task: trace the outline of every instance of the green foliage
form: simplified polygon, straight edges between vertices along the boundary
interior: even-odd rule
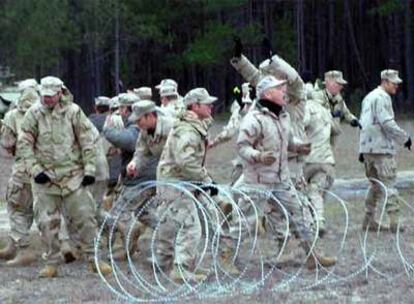
[[[403,1],[395,0],[389,0],[385,1],[382,1],[378,6],[374,8],[369,11],[369,14],[377,14],[381,16],[386,16],[393,13],[401,11],[404,8]]]

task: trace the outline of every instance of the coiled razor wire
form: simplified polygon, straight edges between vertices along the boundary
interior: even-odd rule
[[[347,268],[347,273],[337,271],[336,267],[324,268],[319,264],[312,278],[304,269],[304,262],[291,273],[279,268],[278,263],[285,253],[291,234],[291,216],[283,204],[271,190],[244,187],[238,188],[213,184],[195,184],[187,182],[168,183],[151,181],[129,188],[128,194],[133,196],[116,202],[115,206],[108,212],[100,227],[95,244],[95,262],[98,266],[101,259],[109,259],[113,270],[113,278],[109,279],[103,275],[97,267],[100,276],[109,289],[121,300],[129,302],[174,302],[192,299],[201,299],[230,297],[240,294],[250,294],[259,292],[264,289],[277,293],[289,290],[303,292],[316,288],[321,285],[332,286],[351,281],[364,274],[367,280],[370,272],[382,278],[389,280],[405,275],[411,277],[414,272],[414,266],[403,249],[407,242],[397,229],[395,236],[395,247],[403,270],[393,276],[379,269],[373,264],[380,259],[381,251],[380,227],[384,220],[388,198],[387,188],[380,180],[371,178],[370,181],[379,185],[384,194],[379,220],[379,228],[374,235],[364,231],[360,243],[361,264]],[[151,189],[154,193],[160,188],[170,190],[181,195],[181,199],[188,201],[198,217],[202,233],[199,245],[192,249],[196,253],[193,272],[202,271],[206,276],[205,280],[193,281],[189,269],[177,268],[183,279],[179,283],[171,279],[167,270],[160,262],[157,251],[157,245],[160,239],[160,228],[165,222],[171,203],[167,198],[160,199],[159,193],[138,206],[135,201]],[[272,255],[266,255],[261,245],[259,233],[262,223],[264,204],[275,204],[280,214],[283,239],[279,239]],[[152,230],[149,247],[151,264],[146,266],[151,269],[142,269],[142,258],[135,258],[128,249],[136,239],[132,239],[133,228],[139,225],[142,214],[150,214]],[[344,227],[334,252],[329,252],[340,259],[346,259],[344,253],[350,228],[348,203],[332,192],[320,189],[333,198],[341,209]],[[231,262],[238,266],[239,274],[230,274],[221,260],[221,250],[226,247],[231,249]],[[318,221],[315,221],[314,236],[310,242],[310,251],[306,253],[303,262],[312,257],[317,246],[319,231]],[[128,228],[123,248],[115,249],[117,231],[121,223]],[[116,261],[113,256],[116,250],[126,250],[127,263]],[[229,206],[231,216],[223,211],[222,201]],[[219,196],[210,196],[208,189],[218,189]],[[185,219],[176,232],[176,237],[182,233]],[[414,208],[404,200],[401,200],[409,210],[414,212]],[[312,214],[316,214],[316,208],[310,203],[308,207]],[[266,231],[266,238],[271,240],[270,231]],[[247,215],[240,205],[241,200],[245,210],[249,210]],[[300,193],[295,193],[296,199],[300,197]],[[124,222],[125,214],[129,220]],[[171,262],[175,261],[172,255]]]

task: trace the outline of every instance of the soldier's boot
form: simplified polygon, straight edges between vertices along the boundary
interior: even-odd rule
[[[17,255],[11,260],[6,261],[6,266],[11,267],[20,267],[29,265],[34,262],[36,261],[36,256],[34,252],[27,247],[22,247],[24,248],[19,248],[17,251]]]
[[[237,267],[233,262],[232,254],[231,249],[230,247],[224,247],[224,248],[221,253],[221,265],[227,273],[231,274],[232,275],[238,275],[240,274],[240,270]]]
[[[15,242],[10,238],[9,238],[7,243],[5,247],[4,248],[0,250],[0,259],[5,259],[7,260],[12,258],[16,255],[17,249]]]
[[[399,225],[399,218],[400,220],[399,213],[397,212],[389,212],[388,215],[390,223],[390,232],[395,233],[399,230],[400,233],[402,233],[405,231],[405,227],[400,223]]]
[[[172,269],[170,273],[169,274],[170,279],[177,283],[181,284],[185,282],[183,281],[199,282],[203,281],[207,279],[207,275],[203,271],[199,270],[195,272],[191,272],[180,266],[176,264],[174,264]]]
[[[41,278],[50,278],[57,277],[58,275],[58,266],[56,265],[46,265],[39,273],[38,277]]]
[[[326,231],[325,222],[324,220],[318,220],[319,231],[318,232],[319,237],[322,238],[324,237]]]
[[[63,240],[61,243],[60,250],[65,263],[71,263],[80,258],[79,257],[79,256],[73,248],[72,248],[67,240]]]
[[[388,227],[381,225],[380,224],[376,222],[374,218],[368,214],[365,214],[365,216],[362,225],[362,231],[365,232],[368,228],[368,231],[374,232],[381,231],[387,231],[389,230]]]
[[[98,269],[99,267],[100,272],[103,276],[106,276],[112,273],[112,267],[107,263],[103,261],[98,261],[98,268],[94,261],[89,261],[88,265],[88,269],[90,272],[97,273],[99,272]]]
[[[319,265],[323,267],[330,267],[336,264],[336,258],[327,256],[325,256],[315,253],[314,253],[310,255],[309,256],[306,261],[306,267],[310,270],[314,270]]]

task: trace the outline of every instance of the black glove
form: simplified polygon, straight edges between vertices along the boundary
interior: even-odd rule
[[[218,188],[217,188],[213,186],[201,186],[200,188],[204,191],[208,192],[208,191],[210,192],[210,196],[216,196],[218,193]]]
[[[82,186],[88,186],[93,184],[94,182],[95,184],[95,177],[89,175],[85,175],[82,181]]]
[[[337,118],[342,118],[343,116],[343,115],[342,111],[338,110],[336,111],[334,111],[330,114],[332,114],[332,117]]]
[[[362,129],[362,127],[359,121],[357,120],[359,119],[353,119],[350,123],[351,126],[354,127],[360,127],[358,128]]]
[[[42,172],[40,173],[34,177],[34,179],[35,183],[40,184],[44,184],[51,181],[49,177],[49,176]]]
[[[233,56],[239,58],[241,57],[243,50],[243,45],[240,38],[236,36],[233,40],[234,40]]]
[[[364,163],[364,157],[362,153],[360,153],[359,156],[358,160],[360,161],[358,162]]]
[[[408,150],[411,150],[411,146],[412,144],[410,136],[409,138],[405,144],[404,143],[404,147],[408,148]]]
[[[270,40],[266,37],[265,37],[262,42],[262,49],[263,55],[266,59],[267,58],[271,59],[273,55],[272,46]]]
[[[256,97],[256,88],[250,84],[249,83],[250,96],[251,100],[254,100]]]

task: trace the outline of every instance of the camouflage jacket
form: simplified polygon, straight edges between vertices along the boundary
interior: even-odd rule
[[[362,128],[360,135],[359,153],[388,154],[396,155],[396,143],[402,145],[408,140],[409,136],[406,132],[399,127],[395,121],[391,97],[382,87],[378,87],[369,93],[363,100],[362,105],[360,121]]]
[[[312,99],[317,101],[323,106],[331,112],[332,114],[337,113],[340,117],[333,118],[338,122],[344,120],[349,123],[356,118],[350,111],[347,107],[345,102],[341,94],[336,94],[338,95],[333,96],[325,89],[321,90],[317,90],[313,91],[311,95]]]
[[[332,133],[337,131],[338,125],[334,121],[329,110],[324,107],[317,101],[310,100],[306,104],[305,126],[308,139],[311,144],[311,151],[309,155],[305,157],[305,163],[322,163],[335,164],[334,155],[330,140]]]
[[[11,179],[15,182],[21,184],[30,182],[30,177],[29,170],[25,166],[24,162],[22,159],[20,151],[16,149],[17,142],[19,134],[21,134],[21,125],[25,114],[30,107],[35,103],[39,101],[38,93],[33,88],[29,88],[23,91],[18,101],[17,108],[7,112],[4,119],[4,123],[1,129],[1,145],[15,156],[15,161],[13,165]]]
[[[146,169],[151,157],[155,157],[159,159],[163,150],[169,134],[175,122],[175,119],[169,116],[159,114],[157,118],[157,123],[156,128],[153,134],[149,134],[147,130],[141,130],[140,134],[137,141],[134,155],[133,160],[135,162],[138,172],[140,172],[144,169]]]
[[[305,142],[306,140],[306,135],[303,122],[305,113],[305,104],[306,98],[305,93],[305,89],[303,81],[297,72],[293,67],[280,57],[276,55],[273,56],[271,61],[268,59],[261,64],[259,69],[254,66],[243,54],[240,58],[234,58],[230,61],[233,66],[242,76],[245,80],[251,83],[251,85],[255,87],[262,77],[270,74],[279,79],[287,79],[287,89],[288,103],[285,109],[289,114],[291,122],[292,134],[297,138]],[[290,152],[288,157],[296,157],[298,154]]]
[[[208,120],[200,120],[194,112],[190,111],[186,111],[180,120],[175,124],[168,137],[157,168],[157,180],[171,181],[171,180],[211,182],[211,180],[204,165],[205,161],[207,141],[208,129],[209,125]]]
[[[240,106],[237,102],[238,101],[234,101],[231,108],[231,115],[229,120],[227,124],[223,129],[213,140],[213,145],[215,146],[230,140],[236,135],[239,130],[240,124],[240,122],[245,113],[242,110]]]
[[[178,99],[170,101],[167,105],[162,105],[161,108],[162,112],[167,115],[175,117],[181,117],[184,113],[186,109],[184,103],[183,104],[183,99],[184,98],[180,97]]]
[[[43,103],[39,103],[31,107],[26,114],[22,124],[22,133],[18,141],[18,149],[21,149],[21,153],[26,165],[30,170],[33,178],[43,171],[52,181],[45,184],[39,184],[33,183],[33,192],[44,192],[57,195],[66,195],[74,191],[80,187],[82,180],[85,175],[95,176],[96,166],[96,152],[94,139],[94,135],[92,131],[93,126],[80,107],[73,103],[71,95],[63,95],[57,105],[52,109],[47,108]]]
[[[290,176],[288,165],[288,149],[295,152],[297,144],[301,143],[298,139],[294,138],[291,132],[290,125],[290,119],[288,113],[282,111],[278,116],[267,109],[258,103],[256,107],[248,112],[241,122],[240,130],[237,142],[239,156],[242,158],[243,168],[244,182],[250,184],[271,184],[289,182]],[[265,165],[259,161],[260,153],[266,151],[272,151],[276,157],[276,161],[271,165]]]

